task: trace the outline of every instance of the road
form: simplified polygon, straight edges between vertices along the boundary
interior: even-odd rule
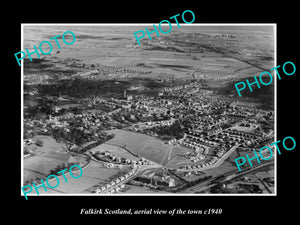
[[[99,193],[97,194],[106,194],[119,186],[128,182],[133,179],[142,172],[149,169],[158,168],[162,167],[161,165],[157,164],[154,164],[150,165],[137,165],[136,169],[135,169],[133,174],[130,176],[126,178],[118,183]]]
[[[138,165],[136,170],[135,173],[119,183],[114,185],[100,193],[104,194],[119,186],[128,182],[133,179],[140,173],[145,170],[162,167],[162,166],[156,163],[152,165]],[[239,145],[233,147],[220,158],[215,164],[208,166],[204,168],[194,169],[184,170],[186,169],[179,169],[176,171],[202,171],[220,166],[224,161],[232,152],[236,150],[236,149]],[[217,178],[212,178],[210,179],[209,179],[203,183],[200,184],[203,185],[204,185],[213,180]],[[234,172],[236,172],[235,169]],[[191,190],[193,190],[192,187]],[[232,174],[231,172],[230,174]]]
[[[208,183],[221,177],[221,176],[225,176],[227,178],[224,180],[228,181],[238,178],[238,177],[246,175],[246,174],[254,172],[254,171],[270,165],[274,164],[274,161],[271,161],[252,168],[246,171],[242,172],[239,173],[234,176],[230,177],[230,179],[227,179],[228,176],[233,174],[237,173],[237,170],[230,171],[222,175],[218,176],[214,178],[211,178],[199,184],[197,184],[194,186],[188,188],[182,192],[180,193],[193,193],[202,191],[214,186],[218,184],[212,184],[208,186],[206,186]]]
[[[110,193],[113,189],[118,187],[119,186],[128,182],[135,177],[136,177],[136,175],[140,172],[138,171],[140,170],[136,169],[133,175],[132,175],[127,178],[126,177],[123,181],[119,181],[121,182],[115,184],[101,192],[97,193],[98,194],[106,194]]]
[[[227,152],[219,159],[218,160],[217,162],[211,165],[207,166],[203,168],[189,169],[177,169],[177,171],[185,172],[196,171],[205,171],[205,170],[214,168],[220,166],[224,161],[232,152],[236,150],[236,148],[240,145],[237,145],[233,147]]]

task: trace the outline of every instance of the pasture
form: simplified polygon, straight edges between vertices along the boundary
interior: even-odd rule
[[[61,193],[71,194],[90,193],[91,190],[96,188],[96,187],[104,185],[108,183],[115,177],[125,174],[129,170],[124,169],[110,168],[106,168],[95,162],[91,162],[87,167],[83,168],[83,172],[81,177],[77,179],[72,178],[69,173],[65,175],[68,182],[67,184],[62,176],[59,176],[59,186],[54,189],[47,188],[47,192],[45,192],[43,188],[39,188],[38,190],[40,194],[63,194]],[[54,186],[56,183],[55,179],[49,182],[49,184]],[[36,193],[33,187],[32,195]]]
[[[23,182],[25,183],[44,178],[50,174],[52,170],[59,166],[66,165],[69,163],[73,163],[82,165],[86,164],[86,157],[78,156],[73,156],[69,153],[65,153],[62,149],[64,146],[64,144],[56,142],[54,138],[44,135],[38,135],[33,138],[33,141],[40,140],[44,143],[42,147],[37,146],[36,154],[28,158],[23,159]]]
[[[151,161],[164,165],[172,158],[176,155],[182,154],[191,150],[183,147],[179,147],[166,144],[161,140],[157,138],[138,133],[116,129],[115,130],[107,131],[109,134],[111,133],[115,134],[115,137],[104,144],[120,146],[124,148],[134,155],[138,157],[143,157]]]

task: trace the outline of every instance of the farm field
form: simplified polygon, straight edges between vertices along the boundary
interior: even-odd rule
[[[41,179],[48,175],[52,169],[53,169],[64,163],[65,163],[65,161],[57,159],[50,158],[37,156],[34,156],[27,159],[24,159],[23,174],[23,180],[24,182],[37,179]]]
[[[83,156],[71,156],[70,154],[66,153],[53,152],[49,152],[42,155],[37,155],[24,159],[23,166],[23,181],[26,182],[34,181],[35,180],[44,178],[50,174],[52,170],[57,168],[59,166],[61,167],[65,165],[66,167],[68,163],[73,163],[77,165],[84,166],[87,162],[87,158]]]
[[[116,129],[115,130],[107,131],[109,134],[112,133],[116,136],[105,144],[111,145],[115,145],[126,148],[134,155],[139,157],[143,157],[151,161],[153,161],[159,164],[164,164],[170,159],[176,155],[179,154],[190,151],[189,149],[182,147],[173,147],[154,137],[146,136],[148,135]]]
[[[153,40],[142,39],[142,45],[138,45],[133,33],[140,29],[145,29],[141,25],[110,26],[70,26],[66,27],[67,30],[71,29],[76,35],[76,43],[65,47],[61,52],[54,48],[52,53],[46,57],[56,67],[58,58],[61,59],[75,58],[88,65],[97,64],[105,66],[134,69],[153,72],[149,74],[128,74],[123,77],[132,77],[134,76],[155,78],[159,76],[190,77],[193,72],[200,70],[199,75],[203,75],[208,79],[230,75],[235,78],[247,77],[256,75],[261,71],[269,69],[273,67],[273,54],[274,50],[273,41],[272,27],[258,27],[228,26],[224,27],[216,26],[208,26],[195,25],[191,26],[183,26],[179,29],[174,29],[167,35],[162,35],[158,37],[153,36]],[[65,31],[64,26],[31,27],[29,26],[24,28],[24,37],[25,43],[24,47],[31,49],[33,44],[54,36]],[[241,37],[234,39],[230,39],[219,36],[228,32],[237,32]],[[75,73],[83,68],[73,68]],[[107,77],[116,76],[109,74]]]
[[[38,189],[40,194],[56,194],[65,193],[70,194],[91,193],[86,190],[98,184],[103,185],[111,181],[114,177],[127,172],[123,167],[123,169],[111,168],[105,168],[98,163],[92,162],[85,168],[83,168],[82,176],[77,179],[72,178],[69,173],[65,175],[68,182],[67,184],[62,176],[59,176],[59,185],[57,188],[53,189],[48,188],[46,193],[42,188]],[[57,180],[53,180],[49,181],[49,184],[55,186]],[[79,172],[74,172],[74,176],[79,175]],[[32,194],[37,194],[33,188]]]
[[[33,142],[37,142],[35,141],[40,140],[43,142],[43,146],[41,147],[37,146],[37,148],[36,150],[38,154],[42,154],[47,152],[56,151],[63,151],[63,149],[65,146],[64,144],[56,142],[56,141],[53,137],[45,135],[37,135],[32,138]]]
[[[215,168],[204,170],[206,171],[202,171],[206,174],[204,175],[210,175],[214,177],[221,175],[227,172],[232,171],[236,169],[236,171],[238,171],[236,167],[235,167],[231,164],[225,161],[226,162],[224,162],[219,166]]]
[[[43,142],[43,147],[36,146],[36,154],[27,158],[23,159],[23,182],[28,182],[43,178],[48,175],[49,175],[51,171],[59,166],[66,165],[69,163],[77,163],[81,165],[85,163],[85,159],[81,157],[73,157],[68,153],[64,153],[63,148],[65,144],[57,143],[53,137],[42,135],[38,135],[33,138],[33,141],[40,140]],[[31,144],[34,145],[36,144]]]

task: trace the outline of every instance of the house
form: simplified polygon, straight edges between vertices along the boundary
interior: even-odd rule
[[[106,164],[107,169],[108,168],[111,168],[115,166],[113,165],[115,164],[110,163]]]
[[[119,157],[118,156],[115,160],[116,162],[121,163],[121,158]]]
[[[169,187],[173,187],[176,186],[175,181],[175,179],[171,178],[169,178],[168,185],[169,183]]]
[[[107,187],[103,186],[99,189],[102,191],[104,191],[106,188]]]

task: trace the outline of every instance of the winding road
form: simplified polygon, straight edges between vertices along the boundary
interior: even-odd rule
[[[208,169],[210,169],[220,166],[224,161],[232,152],[236,150],[236,148],[240,145],[235,145],[237,146],[234,146],[228,151],[220,158],[219,158],[217,162],[213,164],[202,168],[190,169],[178,169],[176,170],[182,172],[199,171],[204,171]]]

